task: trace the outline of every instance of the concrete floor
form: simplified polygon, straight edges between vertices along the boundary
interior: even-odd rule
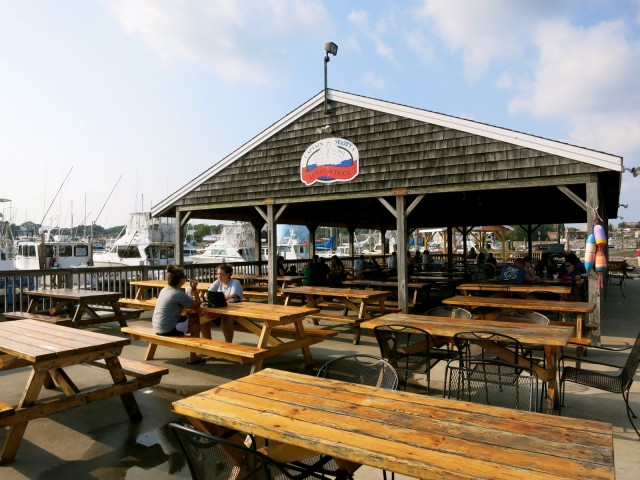
[[[4,480],[33,479],[151,479],[155,480],[189,478],[189,473],[167,427],[169,422],[180,419],[169,410],[172,401],[249,374],[249,367],[213,360],[193,366],[187,366],[185,352],[159,347],[154,363],[165,364],[171,372],[163,378],[161,385],[136,393],[144,418],[138,422],[129,422],[119,399],[112,399],[91,404],[30,422],[14,463],[0,468],[0,478]],[[614,428],[616,475],[617,480],[636,480],[640,469],[640,443],[627,418],[621,396],[571,385],[567,390],[563,416],[611,422]],[[640,328],[640,279],[627,281],[624,299],[617,287],[610,288],[602,307],[603,343],[619,345],[633,342]],[[379,353],[373,337],[363,335],[361,346],[351,345],[353,335],[337,324],[335,329],[343,332],[332,339],[312,347],[316,368],[335,356],[351,353]],[[9,372],[0,372],[2,388],[1,401],[16,404],[28,378],[28,368]],[[80,387],[95,384],[95,376],[106,372],[87,366],[77,366],[69,371]],[[268,367],[302,371],[302,356],[292,353],[266,362]],[[142,361],[146,344],[137,342],[124,348],[124,356]],[[432,372],[432,395],[438,395],[445,366],[438,365]],[[356,479],[382,479],[382,473],[378,470],[363,468],[357,472]],[[631,400],[632,407],[640,415],[640,382],[632,387]],[[118,325],[95,326],[96,331],[120,336]],[[4,442],[7,429],[1,429],[0,441]],[[130,323],[148,323],[148,317]],[[254,341],[255,337],[247,336],[247,341]],[[590,356],[600,358],[596,351]],[[620,354],[606,356],[613,359]]]

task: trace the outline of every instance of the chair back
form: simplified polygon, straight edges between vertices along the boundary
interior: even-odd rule
[[[440,306],[429,309],[423,315],[431,316],[457,318],[472,319],[472,313],[465,309],[460,307],[450,306]]]
[[[454,335],[453,340],[460,354],[461,360],[466,366],[482,363],[486,363],[503,364],[517,370],[521,367],[532,368],[532,362],[528,365],[522,365],[521,358],[529,356],[520,342],[516,339],[510,336],[488,331],[468,331],[466,332],[460,332]],[[501,356],[497,357],[495,347],[500,347]]]
[[[170,426],[175,434],[183,451],[193,479],[200,480],[219,480],[223,479],[252,480],[287,480],[295,478],[297,471],[290,473],[284,470],[282,465],[274,461],[253,448],[248,448],[243,444],[219,437],[212,436],[183,425],[171,423]],[[288,464],[285,468],[291,468]]]
[[[538,389],[538,380],[533,371],[533,364],[531,358],[518,340],[507,335],[484,331],[470,331],[454,334],[454,341],[460,352],[461,358],[457,367],[452,361],[448,365],[445,374],[445,397],[465,400],[485,404],[532,411],[537,411]],[[529,363],[522,362],[523,357],[529,358]]]
[[[322,366],[316,376],[365,385],[375,386],[380,388],[397,389],[398,383],[398,375],[394,367],[388,362],[382,358],[373,355],[357,354],[339,357],[329,361]]]
[[[633,382],[634,376],[637,369],[640,364],[640,333],[639,333],[631,350],[623,368],[621,374],[621,380],[624,386],[628,386]]]
[[[499,321],[519,323],[550,325],[551,323],[550,319],[545,315],[541,313],[533,311],[513,311],[501,312],[495,319]]]

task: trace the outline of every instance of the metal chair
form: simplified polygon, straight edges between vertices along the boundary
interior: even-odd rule
[[[472,313],[465,309],[460,307],[450,306],[438,306],[428,310],[423,314],[426,316],[449,317],[454,318],[461,318],[472,319]]]
[[[387,361],[382,358],[373,355],[357,354],[352,355],[346,355],[329,361],[322,366],[316,376],[327,378],[390,389],[397,390],[398,382],[398,375],[394,367]]]
[[[640,332],[632,346],[620,348],[590,346],[590,351],[606,351],[617,352],[631,350],[626,359],[624,365],[603,362],[582,357],[578,358],[574,356],[563,355],[560,360],[561,366],[560,390],[561,402],[559,414],[564,403],[565,382],[572,382],[612,393],[621,393],[625,403],[627,416],[640,440],[640,434],[632,419],[637,418],[629,404],[629,393],[637,370],[640,363]],[[601,370],[595,371],[582,368],[584,363],[608,367],[614,370],[607,371]],[[566,366],[564,361],[568,359],[578,362],[579,367]]]
[[[322,366],[316,376],[394,390],[398,387],[398,375],[394,367],[384,359],[373,355],[361,354],[355,354],[339,357],[329,361]],[[331,457],[322,455],[306,458],[302,464],[311,466],[315,471],[325,475],[343,478],[335,475],[341,473],[337,464]],[[386,480],[386,470],[383,470],[383,478]],[[395,475],[392,471],[391,479],[395,479]]]
[[[374,332],[382,357],[390,363],[395,369],[403,373],[403,386],[406,391],[408,377],[413,373],[426,373],[427,387],[427,396],[430,392],[430,371],[439,361],[447,361],[457,356],[457,352],[449,348],[449,344],[444,344],[441,349],[436,345],[432,336],[426,331],[420,328],[403,325],[381,325],[374,328]]]
[[[520,343],[515,338],[491,332],[462,332],[454,335],[454,341],[460,352],[459,359],[448,362],[445,375],[444,397],[521,410],[537,411],[539,394],[538,381],[530,365],[522,362],[522,358],[525,353]],[[500,358],[496,354],[496,347],[502,352]],[[505,355],[504,351],[511,352]]]
[[[515,310],[504,312],[499,314],[495,319],[498,321],[517,323],[537,324],[546,325],[551,325],[551,320],[546,315],[533,311],[516,311]],[[544,353],[544,346],[540,345],[528,345],[525,350],[532,356],[533,360],[545,366],[546,359]]]
[[[248,448],[240,441],[236,442],[224,438],[212,436],[183,425],[172,423],[170,425],[177,438],[185,456],[192,478],[198,480],[236,479],[241,480],[289,480],[307,478],[314,478],[313,474],[291,464],[278,463],[269,457],[256,450],[252,441],[253,448]]]

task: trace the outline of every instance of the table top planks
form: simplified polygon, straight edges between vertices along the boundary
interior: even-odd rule
[[[335,457],[420,478],[480,478],[503,479],[525,478],[538,479],[573,478],[614,479],[613,437],[611,424],[500,408],[354,384],[269,369],[227,383],[215,388],[173,403],[173,412]]]
[[[450,305],[477,307],[488,307],[535,310],[561,312],[582,313],[590,313],[595,309],[596,304],[592,302],[581,302],[552,300],[490,297],[466,296],[455,296],[442,300],[443,304]]]
[[[92,352],[109,348],[120,349],[130,343],[129,339],[83,330],[40,322],[35,320],[22,320],[0,323],[0,350],[33,363],[36,363],[66,355],[72,355]]]

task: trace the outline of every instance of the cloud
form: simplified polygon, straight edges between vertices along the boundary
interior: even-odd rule
[[[167,64],[191,63],[209,69],[226,81],[262,85],[277,82],[291,60],[287,53],[288,45],[296,45],[301,38],[322,43],[322,38],[332,29],[328,13],[321,2],[313,0],[242,0],[217,0],[206,2],[187,0],[176,2],[169,0],[139,0],[135,3],[125,2],[104,2],[105,6],[128,34],[139,37]]]
[[[368,19],[368,13],[364,10],[355,10],[350,12],[347,16],[347,22],[360,26],[366,26]]]
[[[376,89],[381,90],[385,88],[386,84],[386,80],[382,77],[378,76],[371,72],[366,72],[364,75],[364,80],[366,84]]]
[[[494,63],[502,64],[520,59],[525,51],[530,34],[536,23],[550,15],[554,15],[560,10],[549,8],[554,3],[550,0],[535,2],[514,2],[510,0],[487,0],[480,2],[471,2],[464,0],[449,0],[445,2],[437,0],[424,0],[416,11],[416,18],[430,21],[432,25],[428,27],[433,29],[444,45],[452,52],[461,52],[467,81],[473,83],[483,76]]]
[[[539,51],[539,59],[529,83],[520,86],[521,90],[511,101],[509,106],[511,113],[528,113],[538,118],[568,118],[573,124],[570,141],[611,152],[634,151],[639,149],[640,141],[640,93],[637,88],[637,80],[640,76],[640,43],[629,42],[627,26],[621,21],[612,21],[585,28],[576,27],[564,22],[555,22],[541,25],[533,39]]]

